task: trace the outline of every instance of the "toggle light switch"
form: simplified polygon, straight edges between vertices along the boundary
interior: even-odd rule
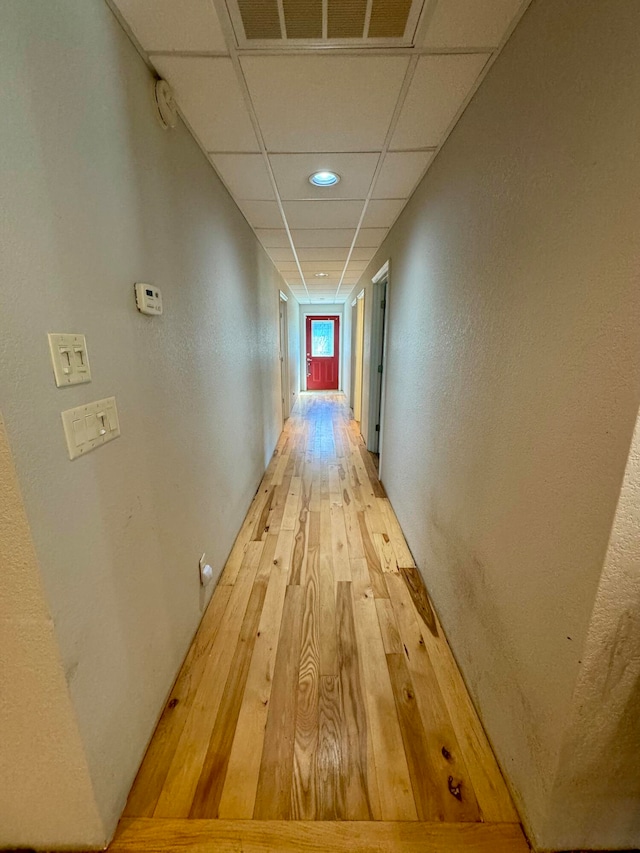
[[[104,436],[107,432],[107,420],[105,412],[98,412],[96,416],[98,433],[100,436]]]
[[[67,410],[61,413],[69,456],[72,460],[120,436],[120,428],[115,397],[110,397]]]
[[[85,348],[81,346],[74,346],[73,350],[75,357],[75,361],[74,365],[75,369],[78,373],[86,373],[87,369],[87,364],[86,357]]]
[[[48,338],[55,379],[57,387],[83,383],[91,381],[91,374],[86,344],[85,336],[80,334],[65,334],[49,333]]]
[[[63,374],[68,375],[72,372],[71,371],[70,350],[65,347],[59,347],[60,361],[62,366],[62,370]]]

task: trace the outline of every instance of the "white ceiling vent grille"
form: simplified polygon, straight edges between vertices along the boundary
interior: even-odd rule
[[[425,0],[225,0],[239,49],[281,50],[286,49],[341,47],[411,47]]]

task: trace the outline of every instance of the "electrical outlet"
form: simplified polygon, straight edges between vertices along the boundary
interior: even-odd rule
[[[208,585],[213,579],[213,570],[211,566],[206,562],[206,555],[207,554],[203,553],[200,559],[199,564],[200,582],[203,587]]]

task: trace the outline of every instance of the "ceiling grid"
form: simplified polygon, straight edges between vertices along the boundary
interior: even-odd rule
[[[345,301],[432,162],[524,12],[530,0],[349,0],[106,0],[145,59],[173,87],[182,117],[299,302]],[[341,179],[332,187],[313,187],[308,178],[317,171],[334,171]]]

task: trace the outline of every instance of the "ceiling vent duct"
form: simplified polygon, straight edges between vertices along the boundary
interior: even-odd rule
[[[332,48],[412,47],[425,0],[226,0],[226,5],[239,49],[271,50]]]

